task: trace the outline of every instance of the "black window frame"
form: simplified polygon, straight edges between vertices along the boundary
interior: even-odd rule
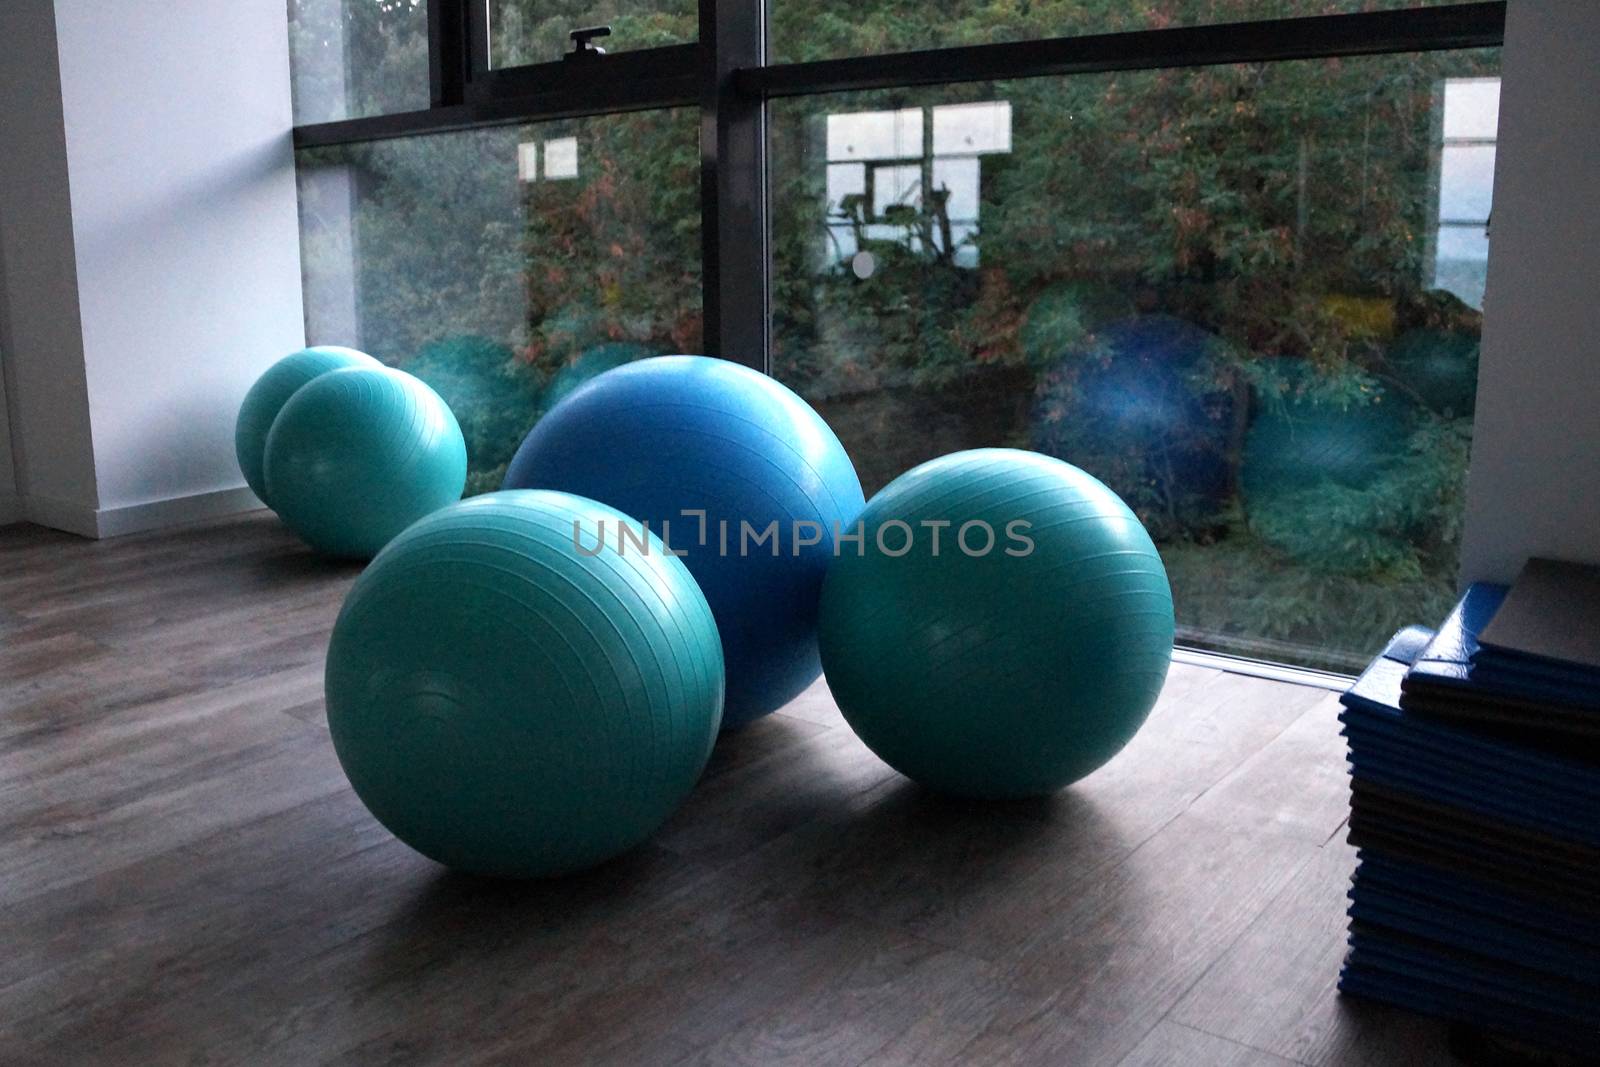
[[[700,124],[704,352],[770,372],[770,245],[767,214],[766,105],[772,99],[850,91],[1137,70],[1498,47],[1504,43],[1505,0],[1064,37],[781,64],[766,63],[767,0],[699,0],[699,37],[695,43],[500,69],[489,68],[487,14],[482,0],[428,0],[430,107],[421,110],[295,126],[292,141],[298,150],[460,130],[652,109],[698,107]]]

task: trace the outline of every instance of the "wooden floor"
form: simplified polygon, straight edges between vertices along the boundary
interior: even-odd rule
[[[939,799],[900,779],[856,742],[820,685],[782,712],[723,740],[698,791],[646,847],[595,872],[549,884],[500,884],[451,875],[395,841],[367,815],[346,785],[331,750],[320,698],[325,637],[356,569],[314,559],[264,513],[209,526],[93,544],[32,528],[0,529],[0,1064],[221,1063],[1011,1064],[1236,1065],[1447,1062],[1434,1024],[1335,996],[1351,853],[1341,840],[1347,790],[1333,694],[1178,664],[1148,725],[1123,755],[1082,783],[1045,802],[983,806]]]

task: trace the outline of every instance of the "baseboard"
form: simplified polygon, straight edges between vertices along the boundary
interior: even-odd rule
[[[171,498],[112,508],[101,508],[96,514],[96,537],[107,538],[200,521],[261,509],[265,506],[247,486]]]
[[[247,486],[233,488],[114,507],[97,509],[88,505],[35,494],[24,496],[0,492],[0,525],[16,522],[28,522],[94,539],[108,538],[207,520],[261,509],[265,506]]]
[[[93,539],[99,536],[96,509],[89,505],[36,494],[29,494],[19,499],[22,520],[39,525]]]

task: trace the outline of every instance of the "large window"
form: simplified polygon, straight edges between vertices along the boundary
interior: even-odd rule
[[[797,98],[772,105],[774,373],[811,400],[841,435],[871,492],[916,463],[959,448],[1007,444],[1064,457],[1108,482],[1139,514],[1164,551],[1184,636],[1191,643],[1322,666],[1355,666],[1406,620],[1447,611],[1453,592],[1482,294],[1439,285],[1440,261],[1426,250],[1436,201],[1454,203],[1487,201],[1480,177],[1429,135],[1439,109],[1457,126],[1460,91],[1496,70],[1493,53],[1458,52],[1134,72]]]
[[[576,381],[623,360],[663,351],[705,351],[766,369],[807,397],[842,436],[870,493],[922,459],[963,448],[1003,444],[1056,454],[1106,480],[1141,516],[1160,545],[1174,584],[1182,643],[1276,661],[1353,670],[1400,624],[1445,613],[1454,589],[1487,255],[1503,6],[1333,0],[1178,0],[1010,5],[772,0],[764,39],[760,0],[574,2],[445,0],[418,0],[292,0],[292,23],[313,8],[339,14],[344,52],[366,40],[358,77],[330,81],[303,31],[295,50],[297,115],[354,120],[299,128],[308,330],[313,341],[354,344],[428,379],[450,400],[468,433],[474,492],[492,488],[522,433]],[[608,22],[610,55],[561,62],[567,31]],[[378,116],[419,92],[432,105],[409,116]],[[1205,30],[1222,22],[1278,18],[1239,30]],[[963,46],[908,60],[905,50]]]
[[[855,0],[767,0],[772,33],[768,51],[773,61],[792,62],[1087,34],[1099,34],[1442,5],[1453,0],[1036,0],[1030,3],[998,3],[993,0],[879,0],[865,4]]]
[[[682,111],[637,113],[397,139],[300,152],[299,175],[309,343],[349,344],[424,378],[450,403],[467,433],[470,493],[495,489],[514,450],[539,414],[586,377],[635,357],[701,348],[699,206],[695,115]]]

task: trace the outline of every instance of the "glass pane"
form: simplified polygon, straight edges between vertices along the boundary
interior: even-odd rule
[[[450,403],[468,438],[470,493],[497,489],[506,463],[539,414],[587,378],[621,362],[667,351],[698,352],[701,341],[698,115],[689,111],[658,111],[386,141],[301,152],[298,161],[308,343],[354,346],[422,377]]]
[[[1442,150],[1440,172],[1440,219],[1446,222],[1482,221],[1488,219],[1491,207],[1495,157],[1495,145],[1470,144],[1462,145],[1446,144]]]
[[[1477,79],[1453,79],[1446,84],[1444,92],[1443,136],[1448,140],[1471,139],[1492,141],[1496,139],[1500,89],[1500,78],[1481,78]]]
[[[1161,546],[1174,585],[1183,643],[1343,671],[1357,668],[1401,624],[1441,617],[1452,604],[1479,335],[1484,229],[1440,226],[1442,200],[1485,200],[1493,169],[1457,162],[1440,134],[1449,79],[1494,75],[1496,52],[1461,52],[1112,74],[775,100],[770,117],[775,373],[818,407],[850,449],[869,493],[920,461],[965,447],[1033,447],[1080,465],[1109,483],[1139,514]]]
[[[497,68],[556,61],[572,47],[567,35],[575,29],[604,25],[611,27],[612,34],[595,42],[608,53],[691,43],[698,38],[698,5],[696,0],[488,0],[490,35],[490,66]]]
[[[306,124],[428,108],[429,104],[427,0],[287,0],[294,123]]]
[[[1445,5],[1460,0],[1137,0],[1039,0],[1031,3],[997,4],[987,0],[946,0],[934,4],[923,0],[768,0],[770,62],[791,62],[977,44],[1279,18]]]
[[[1473,308],[1483,308],[1488,258],[1488,226],[1492,203],[1500,80],[1495,77],[1447,79],[1443,88],[1441,121],[1442,146],[1439,153],[1437,212],[1439,225],[1434,238],[1434,287],[1449,292]]]
[[[1440,226],[1437,238],[1434,287],[1451,293],[1468,305],[1476,309],[1482,308],[1486,285],[1489,237],[1485,226],[1472,224]]]

